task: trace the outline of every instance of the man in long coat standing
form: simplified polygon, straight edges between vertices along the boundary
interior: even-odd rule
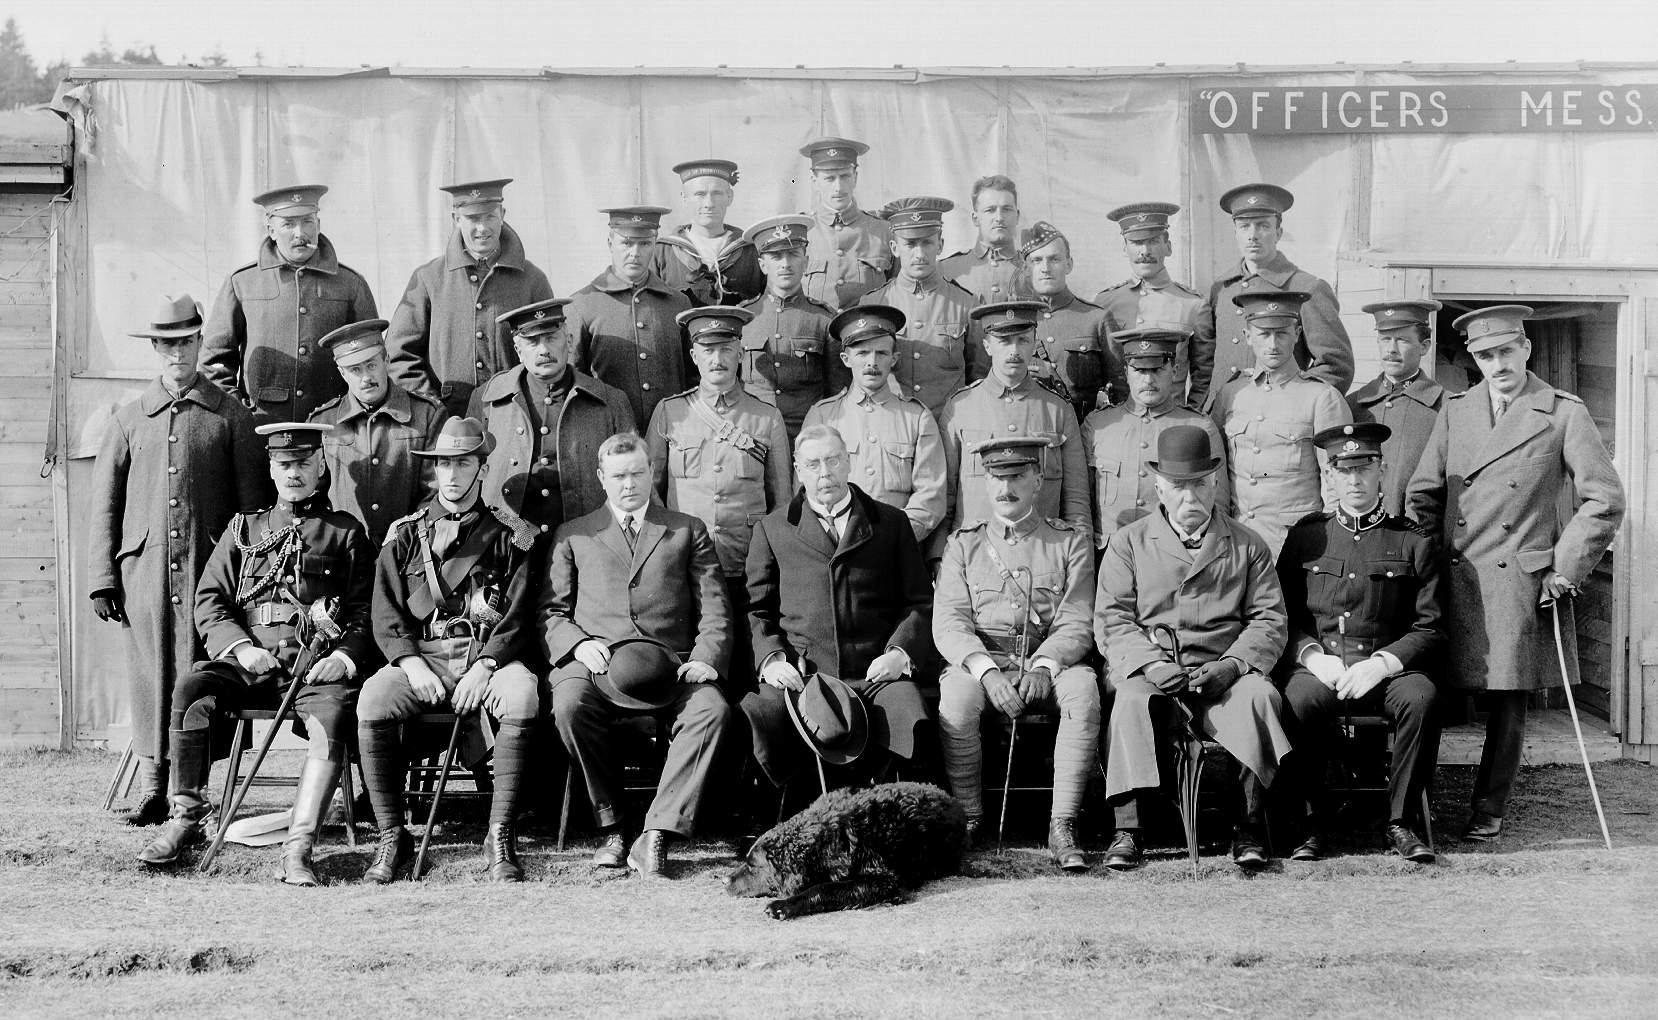
[[[1606,446],[1581,399],[1547,385],[1526,367],[1532,349],[1522,324],[1532,310],[1523,305],[1497,305],[1465,314],[1454,322],[1485,376],[1484,382],[1447,399],[1407,492],[1408,513],[1439,539],[1447,588],[1447,621],[1453,682],[1465,690],[1486,692],[1487,730],[1465,839],[1488,840],[1501,834],[1506,803],[1520,763],[1529,692],[1557,685],[1560,679],[1551,613],[1558,611],[1564,658],[1575,682],[1577,663],[1574,620],[1569,608],[1555,609],[1551,604],[1577,591],[1612,543],[1624,515],[1624,493]],[[1569,480],[1575,489],[1570,515],[1560,513],[1562,485]]]
[[[156,825],[167,819],[167,737],[173,680],[202,656],[194,625],[195,586],[210,552],[235,511],[257,509],[264,494],[263,458],[250,411],[197,372],[203,322],[200,306],[187,294],[163,299],[148,328],[130,335],[150,340],[162,361],[162,372],[135,401],[117,410],[96,459],[90,526],[89,589],[99,619],[122,624],[130,686],[133,752],[140,758],[141,800],[124,819],[134,825]]]

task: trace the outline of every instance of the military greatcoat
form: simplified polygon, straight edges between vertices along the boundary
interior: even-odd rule
[[[1381,375],[1346,397],[1355,421],[1373,421],[1389,426],[1392,435],[1383,443],[1382,500],[1389,515],[1403,515],[1407,488],[1447,396],[1447,390],[1437,382],[1420,373],[1396,387]]]

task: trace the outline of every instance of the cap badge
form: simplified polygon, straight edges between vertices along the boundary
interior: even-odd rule
[[[838,148],[829,148],[825,150],[825,155],[832,157],[836,157],[840,154]]]
[[[298,203],[303,201],[302,195],[298,193],[294,193],[291,197],[292,202]]]
[[[919,222],[922,218],[922,214],[918,212],[910,213],[909,220],[912,222]]]
[[[542,319],[546,317],[546,313],[545,309],[539,309],[534,312],[534,318],[538,319]]]
[[[634,214],[631,218],[631,222],[639,223],[643,221],[643,217],[638,214]]]
[[[1395,310],[1390,308],[1383,311],[1384,317],[1391,317],[1395,315]]]
[[[481,190],[477,188],[472,188],[469,193],[469,197],[476,199],[477,198],[481,197]]]
[[[1267,308],[1270,311],[1275,311],[1279,309],[1279,305],[1275,302],[1270,302],[1272,303],[1268,303]]]
[[[1253,195],[1246,197],[1246,204],[1253,205],[1259,203],[1260,199],[1258,196]]]
[[[1144,223],[1149,217],[1145,214],[1138,214],[1133,218],[1135,223]]]
[[[1356,441],[1350,440],[1344,444],[1342,449],[1344,453],[1352,453],[1359,450],[1359,445]]]
[[[1153,345],[1147,341],[1142,341],[1139,346],[1137,353],[1141,353],[1146,354],[1153,353]]]
[[[780,225],[775,228],[772,232],[772,237],[777,240],[787,240],[792,236],[788,227]]]

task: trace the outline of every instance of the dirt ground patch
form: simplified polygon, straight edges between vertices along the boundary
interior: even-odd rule
[[[526,886],[497,888],[479,879],[478,813],[464,810],[435,843],[434,865],[425,881],[370,889],[356,883],[371,850],[346,848],[331,826],[319,854],[327,888],[288,890],[267,878],[276,851],[229,847],[214,875],[150,873],[131,858],[145,839],[97,810],[114,757],[106,754],[0,754],[8,794],[0,820],[0,1016],[331,1015],[929,1016],[1006,1014],[1484,1016],[1651,1015],[1658,996],[1658,882],[1658,794],[1652,769],[1624,762],[1596,768],[1617,849],[1602,850],[1580,769],[1527,769],[1502,842],[1474,849],[1445,843],[1462,819],[1471,769],[1442,768],[1437,795],[1443,855],[1424,869],[1373,852],[1374,832],[1359,833],[1359,851],[1311,865],[1278,864],[1258,877],[1241,876],[1222,856],[1207,856],[1195,882],[1182,857],[1166,853],[1131,875],[1060,876],[1048,866],[1029,823],[1006,854],[974,853],[963,876],[927,886],[907,905],[779,923],[764,918],[758,901],[729,899],[721,888],[734,846],[710,841],[677,853],[673,879],[654,883],[589,867],[586,841],[557,852],[552,828],[533,824],[525,841]],[[280,806],[282,792],[259,790],[254,808]]]

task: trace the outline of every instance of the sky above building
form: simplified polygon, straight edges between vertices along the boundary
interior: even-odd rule
[[[1245,64],[1654,60],[1658,5],[1649,0],[1600,0],[1560,5],[1526,5],[1507,0],[1230,0],[1224,3],[1183,0],[1130,4],[1114,0],[777,0],[637,0],[631,3],[596,0],[282,0],[177,0],[144,4],[124,0],[55,0],[9,6],[39,64],[61,59],[75,61],[106,39],[115,50],[153,45],[169,64],[220,52],[233,64],[325,66],[390,65],[455,68],[688,66],[779,67],[1001,66],[1044,67]]]

